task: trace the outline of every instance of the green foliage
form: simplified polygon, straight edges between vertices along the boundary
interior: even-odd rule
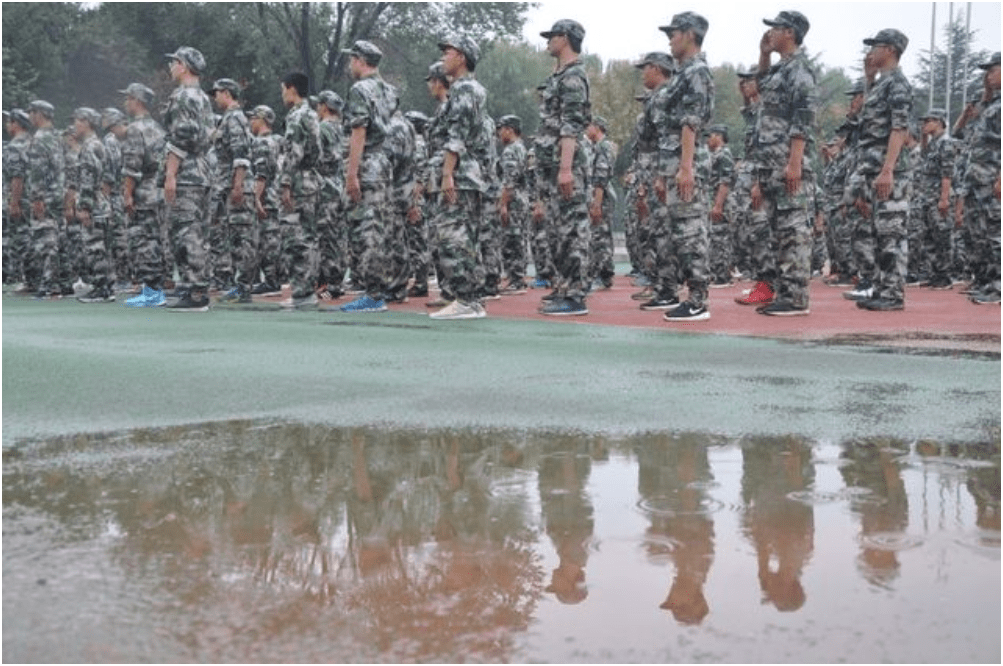
[[[915,97],[917,115],[925,113],[930,105],[929,96],[931,84],[934,88],[933,107],[948,108],[952,121],[960,115],[963,109],[962,98],[967,87],[967,102],[974,102],[982,97],[984,72],[978,68],[978,64],[987,61],[991,55],[988,51],[980,50],[969,53],[966,66],[965,52],[974,38],[975,31],[966,32],[963,21],[960,16],[952,23],[943,27],[943,42],[936,47],[932,59],[929,49],[923,50],[920,57],[922,67],[915,84]],[[951,81],[949,105],[947,100],[948,50],[951,55],[950,75]]]
[[[537,87],[544,82],[553,70],[553,60],[544,50],[537,50],[524,43],[518,44],[506,41],[497,41],[490,49],[476,71],[477,77],[488,91],[488,111],[495,118],[508,114],[518,115],[523,121],[523,133],[525,137],[535,133],[539,119]]]

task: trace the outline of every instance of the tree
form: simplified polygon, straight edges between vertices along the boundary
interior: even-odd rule
[[[932,57],[929,49],[922,51],[920,58],[922,69],[917,77],[915,87],[917,116],[928,111],[930,88],[934,90],[933,106],[948,109],[951,120],[956,119],[962,112],[962,98],[967,87],[967,100],[971,102],[980,99],[983,89],[983,71],[978,68],[978,64],[987,61],[991,54],[986,50],[970,51],[966,61],[965,52],[974,39],[975,31],[966,31],[961,16],[943,28],[944,45],[935,48]],[[951,56],[950,71],[951,87],[948,101],[947,97],[948,51]]]

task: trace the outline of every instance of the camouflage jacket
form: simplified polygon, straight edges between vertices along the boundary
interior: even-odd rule
[[[216,183],[226,194],[232,189],[234,174],[238,168],[245,168],[244,187],[245,194],[253,192],[253,180],[251,156],[251,148],[252,136],[247,118],[242,109],[235,107],[225,111],[212,136],[212,142],[215,149],[217,161],[215,172]]]
[[[320,152],[320,133],[318,116],[305,99],[300,104],[290,109],[286,117],[282,156],[279,169],[279,187],[291,187],[292,197],[311,197],[319,192],[321,184],[317,169]]]
[[[64,153],[60,136],[53,127],[36,129],[28,150],[28,170],[25,185],[28,196],[31,201],[43,201],[48,209],[49,215],[54,215],[56,210],[62,210],[64,191]]]
[[[881,75],[869,91],[859,115],[859,136],[856,172],[862,175],[877,175],[883,167],[890,136],[894,130],[908,130],[913,103],[911,86],[899,67]],[[903,149],[894,168],[897,173],[908,169],[908,151]]]
[[[447,106],[445,101],[438,105],[429,125],[427,132],[428,139],[426,148],[427,158],[423,172],[419,179],[424,183],[427,192],[438,192],[441,185],[441,172],[445,147],[448,138],[447,127],[444,115]]]
[[[384,143],[384,149],[390,162],[393,176],[394,195],[398,198],[405,197],[410,199],[417,171],[417,165],[415,159],[416,132],[400,111],[396,111],[392,116],[389,124],[387,137]]]
[[[517,139],[506,146],[503,150],[499,160],[500,164],[501,179],[503,188],[512,190],[514,194],[525,191],[528,185],[527,178],[528,157],[525,145],[521,139]]]
[[[613,174],[618,151],[616,144],[606,137],[593,146],[593,151],[590,170],[591,184],[592,189],[600,188],[604,190],[604,197],[615,196],[615,191],[612,186]]]
[[[760,169],[783,170],[789,161],[791,140],[797,138],[804,139],[806,143],[802,165],[807,168],[809,162],[817,103],[817,90],[816,77],[803,48],[798,48],[790,57],[784,58],[757,77],[760,94],[761,106],[757,119],[752,156]]]
[[[748,162],[752,160],[755,147],[759,117],[762,107],[761,99],[756,101],[744,104],[741,110],[741,114],[745,123],[744,144],[745,155],[744,160]]]
[[[364,149],[358,175],[361,184],[387,184],[392,178],[392,169],[383,148],[390,125],[390,120],[398,104],[398,91],[377,74],[356,81],[351,88],[346,102],[345,113],[346,132],[350,133],[361,126],[366,129]]]
[[[160,192],[156,185],[158,169],[163,161],[166,148],[166,134],[163,128],[147,114],[135,118],[129,123],[122,147],[123,176],[132,178],[135,182],[134,203],[136,208],[146,210],[154,208],[160,203]]]
[[[834,209],[842,205],[842,199],[851,159],[850,151],[845,147],[822,171],[821,183],[823,188],[823,198],[828,209]]]
[[[28,215],[27,178],[29,168],[28,159],[28,153],[31,141],[31,134],[24,132],[14,137],[4,146],[2,155],[5,214],[10,197],[10,184],[16,178],[20,178],[22,182],[22,196],[21,207],[24,215]]]
[[[123,162],[122,147],[115,133],[107,132],[102,140],[104,146],[106,163],[103,175],[103,182],[111,187],[112,191],[112,196],[120,195],[121,191]]]
[[[966,141],[964,158],[958,172],[960,189],[963,193],[981,186],[991,185],[1001,172],[1001,93],[997,90],[995,96],[986,103],[979,102],[979,115],[966,129]]]
[[[80,146],[76,139],[72,140],[64,136],[61,140],[63,152],[63,180],[65,189],[77,191],[78,186],[79,172],[79,160]]]
[[[590,86],[584,65],[576,59],[553,73],[541,87],[540,122],[535,139],[534,148],[538,167],[542,170],[557,170],[560,162],[559,141],[563,138],[575,138],[578,144],[574,156],[573,167],[585,167],[587,163],[584,153],[585,131],[591,119]]]
[[[166,133],[165,162],[167,152],[181,158],[177,173],[177,185],[182,186],[210,187],[213,177],[206,159],[206,154],[209,150],[215,124],[210,99],[198,86],[179,86],[170,95],[163,116],[163,125]]]
[[[342,125],[332,119],[327,119],[319,122],[319,129],[320,147],[318,163],[318,173],[322,181],[321,190],[322,198],[329,201],[338,198],[344,190],[344,168],[345,140]]]
[[[252,154],[252,167],[256,180],[265,180],[265,187],[261,198],[263,207],[267,210],[276,211],[279,207],[278,177],[280,156],[282,149],[282,138],[275,134],[270,133],[254,137],[251,148]]]
[[[716,192],[721,185],[725,185],[730,189],[732,186],[735,174],[735,162],[729,147],[725,145],[715,151],[708,150],[710,159],[708,184],[712,197],[716,196]]]
[[[658,95],[652,95],[651,119],[658,131],[658,157],[657,170],[659,175],[668,177],[676,175],[682,156],[682,131],[685,126],[691,128],[695,134],[697,146],[701,143],[700,139],[704,126],[713,118],[715,89],[713,78],[706,62],[705,56],[702,52],[680,64],[664,92]]]
[[[444,150],[456,154],[458,159],[454,174],[454,183],[457,190],[473,190],[486,192],[488,174],[485,173],[485,164],[488,160],[488,137],[484,137],[484,117],[486,113],[486,92],[482,85],[471,76],[467,75],[452,82],[443,115],[446,140]]]
[[[943,178],[953,179],[958,150],[957,142],[950,137],[949,132],[945,131],[940,136],[930,138],[922,151],[922,160],[915,172],[914,181],[914,191],[920,203],[936,205],[940,198]]]
[[[107,215],[107,200],[103,195],[101,187],[103,183],[106,157],[104,145],[99,137],[92,133],[82,141],[77,161],[77,180],[76,184],[77,194],[76,208],[88,211],[94,216],[103,214]]]

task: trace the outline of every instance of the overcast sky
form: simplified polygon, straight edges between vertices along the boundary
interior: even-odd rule
[[[669,24],[672,14],[690,9],[701,14],[709,21],[709,30],[704,42],[704,50],[711,66],[728,63],[748,66],[757,61],[759,40],[766,28],[761,19],[775,17],[780,10],[797,9],[808,18],[811,26],[804,43],[811,54],[821,53],[823,63],[831,67],[840,67],[849,73],[861,65],[864,40],[884,28],[897,28],[908,36],[910,43],[901,62],[906,74],[912,76],[919,72],[919,52],[929,50],[932,8],[936,3],[937,39],[942,41],[950,4],[956,15],[964,16],[967,3],[929,2],[715,2],[669,3],[640,2],[633,0],[555,0],[541,2],[540,7],[530,10],[524,34],[529,43],[543,45],[544,40],[538,35],[560,18],[575,18],[586,28],[583,50],[607,61],[614,59],[634,60],[648,51],[668,51],[668,39],[657,27]],[[1001,50],[1001,3],[976,3],[971,3],[971,27],[975,32],[974,49]]]

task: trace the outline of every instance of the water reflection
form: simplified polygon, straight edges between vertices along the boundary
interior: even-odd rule
[[[565,660],[738,659],[788,660],[764,637],[760,652],[747,652],[749,637],[764,634],[778,611],[799,623],[797,661],[855,659],[827,636],[827,624],[854,623],[854,606],[874,605],[873,590],[884,590],[888,627],[864,626],[876,636],[906,632],[889,653],[856,653],[863,660],[932,660],[944,646],[919,622],[899,623],[899,608],[935,599],[924,621],[945,631],[963,626],[971,660],[999,659],[1000,443],[945,444],[877,439],[828,444],[791,437],[726,441],[700,433],[656,434],[613,440],[559,433],[393,431],[237,422],[40,442],[4,454],[4,660],[199,661]],[[700,632],[682,647],[657,627],[665,620]],[[980,634],[963,618],[972,603],[992,609]],[[596,645],[599,626],[623,618],[616,640]],[[635,550],[612,547],[623,540]]]

